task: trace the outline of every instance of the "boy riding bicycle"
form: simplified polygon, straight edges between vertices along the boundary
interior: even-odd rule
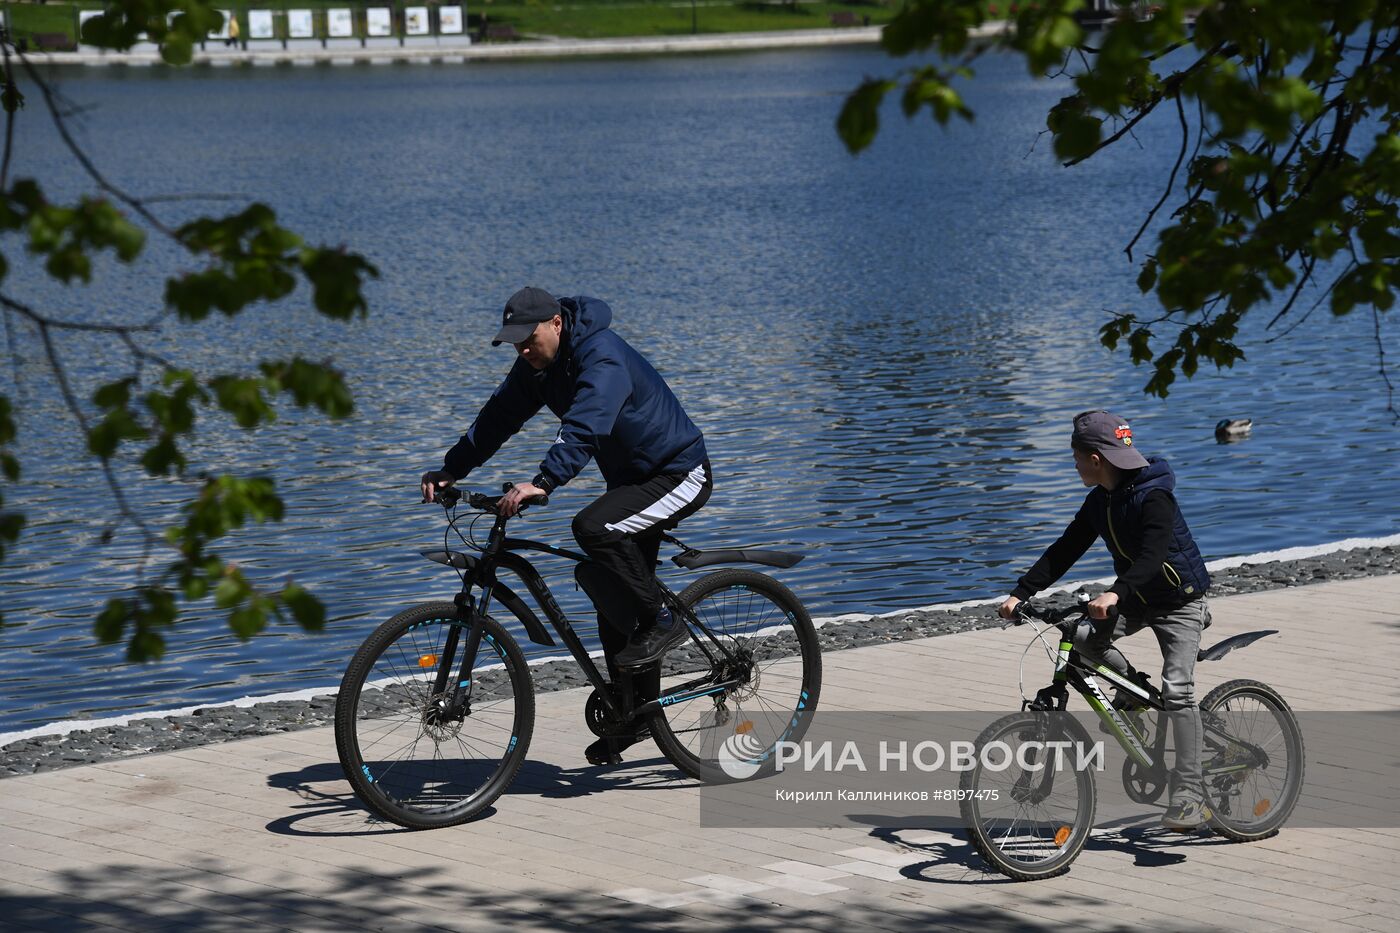
[[[1183,831],[1197,827],[1211,817],[1204,799],[1200,756],[1201,724],[1194,694],[1194,669],[1203,629],[1211,622],[1205,595],[1211,580],[1174,496],[1175,476],[1165,459],[1143,457],[1133,445],[1132,429],[1125,420],[1100,409],[1075,416],[1071,441],[1076,469],[1085,486],[1093,487],[1064,533],[1046,550],[998,609],[1002,618],[1013,618],[1017,605],[1060,579],[1099,537],[1108,546],[1118,577],[1110,589],[1087,604],[1091,621],[1080,626],[1075,639],[1075,650],[1134,679],[1142,678],[1111,642],[1150,626],[1163,652],[1161,699],[1172,721],[1176,758],[1172,775],[1170,804],[1161,821],[1166,827]],[[1126,709],[1130,697],[1115,699],[1115,706]]]

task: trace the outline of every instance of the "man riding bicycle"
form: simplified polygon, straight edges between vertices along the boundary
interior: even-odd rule
[[[420,484],[425,503],[484,463],[544,405],[561,419],[561,427],[533,480],[514,485],[501,500],[497,510],[508,518],[530,497],[549,494],[578,475],[591,459],[596,459],[608,490],[579,513],[572,522],[574,535],[593,565],[579,565],[579,580],[597,605],[606,596],[607,612],[599,605],[599,635],[613,682],[623,670],[631,671],[638,704],[659,696],[661,655],[686,637],[686,626],[664,607],[654,572],[662,534],[706,504],[713,486],[704,440],[662,377],[635,349],[609,328],[613,312],[602,300],[586,297],[556,299],[545,290],[528,286],[509,298],[493,345],[514,344],[518,356],[508,375],[483,406],[473,424],[445,456],[443,469],[424,473]],[[645,728],[633,735],[593,742],[585,753],[592,764],[620,761],[613,753],[646,736]]]

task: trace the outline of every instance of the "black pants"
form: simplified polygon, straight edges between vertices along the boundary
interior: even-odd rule
[[[579,565],[578,579],[599,610],[599,638],[609,659],[624,646],[639,622],[649,625],[661,607],[661,594],[654,575],[662,534],[701,508],[707,501],[714,486],[708,460],[687,473],[663,473],[640,484],[613,488],[581,511],[573,521],[573,531],[580,546],[591,559],[591,565]]]

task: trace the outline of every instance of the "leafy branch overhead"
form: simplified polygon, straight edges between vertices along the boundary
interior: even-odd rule
[[[275,420],[280,399],[340,419],[353,413],[353,398],[343,375],[329,362],[295,357],[259,361],[249,370],[200,374],[150,348],[165,321],[200,322],[216,312],[231,319],[252,306],[291,300],[301,291],[318,314],[341,321],[367,313],[362,285],[379,273],[364,257],[340,247],[314,246],[280,225],[273,209],[258,202],[234,213],[170,225],[156,213],[157,198],[143,199],[114,186],[67,130],[72,107],[26,56],[6,40],[0,44],[4,68],[5,147],[0,167],[0,310],[9,336],[25,325],[36,335],[67,409],[87,439],[87,452],[106,479],[119,520],[104,531],[104,541],[125,527],[139,536],[145,548],[126,595],[110,600],[95,620],[95,633],[103,643],[125,642],[130,660],[158,659],[164,649],[163,631],[178,620],[181,602],[213,601],[237,636],[247,639],[278,617],[314,631],[325,624],[323,603],[296,582],[262,588],[232,561],[211,549],[218,539],[247,524],[281,520],[285,509],[271,478],[190,473],[185,448],[203,417],[223,417],[248,430]],[[94,260],[103,253],[133,267],[140,263],[151,236],[169,240],[191,261],[189,270],[146,273],[164,279],[163,307],[132,310],[133,322],[99,320],[47,312],[5,286],[14,262],[37,262],[52,279],[71,285],[94,285]],[[222,24],[222,13],[200,0],[116,0],[82,27],[85,43],[120,49],[150,36],[170,64],[189,62],[194,42]],[[68,204],[50,201],[37,178],[8,179],[18,119],[47,115],[95,191]],[[132,505],[113,465],[129,460],[151,477],[180,480],[192,491],[178,524],[159,532]],[[4,488],[21,480],[21,464],[17,450],[23,412],[12,399],[0,396],[0,561],[19,538],[25,516],[4,509]],[[63,363],[63,339],[93,332],[109,337],[113,348],[107,380],[87,398],[80,398]]]
[[[1134,362],[1152,365],[1145,392],[1165,397],[1178,372],[1190,378],[1203,361],[1226,368],[1245,355],[1236,341],[1243,316],[1259,306],[1269,308],[1271,329],[1288,318],[1287,334],[1325,301],[1336,316],[1361,309],[1374,315],[1379,350],[1379,314],[1391,308],[1399,281],[1396,195],[1400,195],[1400,4],[1369,0],[1302,0],[1124,3],[1101,32],[1082,29],[1083,0],[1047,0],[1022,4],[1013,21],[989,23],[985,4],[968,0],[911,0],[882,33],[882,46],[893,56],[935,52],[941,64],[910,67],[890,77],[870,78],[847,97],[836,127],[852,153],[868,147],[877,136],[883,99],[902,89],[902,108],[910,117],[925,109],[940,123],[973,117],[954,84],[971,78],[978,57],[993,49],[1021,55],[1032,74],[1065,82],[1069,93],[1048,110],[1046,122],[1057,156],[1069,167],[1092,158],[1126,137],[1154,113],[1179,129],[1176,158],[1161,194],[1124,250],[1130,258],[1160,212],[1170,206],[1138,271],[1139,290],[1154,295],[1161,308],[1153,315],[1119,314],[1101,329],[1100,338],[1110,349],[1126,342]],[[1381,350],[1382,376],[1390,387]]]

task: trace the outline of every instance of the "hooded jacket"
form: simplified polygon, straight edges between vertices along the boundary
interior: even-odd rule
[[[518,357],[511,370],[481,410],[474,423],[446,455],[443,468],[459,480],[485,462],[543,406],[561,419],[561,428],[538,470],[556,486],[562,486],[580,473],[590,459],[596,459],[608,488],[641,483],[662,473],[687,473],[707,459],[704,439],[662,377],[635,349],[609,328],[613,312],[605,302],[590,297],[559,298],[564,323],[559,352],[549,366],[539,371]]]
[[[1070,525],[1019,582],[1012,594],[1023,600],[1057,581],[1091,546],[1095,538],[1102,538],[1110,551],[1118,578],[1110,589],[1119,595],[1122,610],[1131,614],[1134,609],[1171,610],[1203,596],[1211,582],[1200,553],[1174,497],[1175,476],[1166,460],[1148,457],[1148,463],[1111,492],[1099,486],[1090,491]]]

